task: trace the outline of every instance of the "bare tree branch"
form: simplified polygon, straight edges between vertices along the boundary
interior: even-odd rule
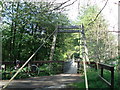
[[[45,13],[55,11],[59,10],[57,11],[59,12],[64,9],[64,8],[73,4],[78,0],[74,0],[72,3],[68,4],[67,3],[72,0],[68,0],[61,3],[58,4],[60,5],[56,5],[57,3],[54,3],[57,1],[55,0],[52,1],[44,4],[47,4],[43,7],[47,7],[48,9],[49,10],[46,9],[42,11],[35,13],[34,12],[34,10],[33,12],[34,14],[40,13]],[[37,3],[31,3],[35,5],[37,4],[40,4],[40,2],[35,2]],[[31,11],[32,11],[32,9],[30,7]],[[55,4],[56,6],[55,8]]]
[[[57,7],[51,10],[52,11],[57,10],[65,4],[71,0],[68,0],[62,3]]]
[[[53,2],[49,2],[48,7],[49,5],[49,9],[50,8],[54,5],[56,0],[51,1]]]
[[[103,7],[96,16],[94,20],[89,23],[88,25],[92,24],[96,21],[98,17],[104,9],[106,6],[108,2],[108,0],[107,0],[104,6]]]
[[[64,8],[69,6],[75,3],[77,0],[76,0],[71,3],[59,9],[64,9]]]

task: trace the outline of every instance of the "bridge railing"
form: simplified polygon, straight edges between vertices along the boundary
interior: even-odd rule
[[[28,63],[26,66],[27,68],[30,65],[30,66],[33,66],[33,69],[31,69],[32,71],[28,71],[26,72],[26,75],[27,73],[38,73],[33,70],[33,69],[35,69],[36,66],[38,68],[38,67],[41,68],[42,65],[44,65],[44,64],[54,64],[54,63],[60,63],[60,66],[58,70],[59,72],[63,72],[63,65],[64,65],[64,61],[32,61]],[[14,67],[16,66],[16,62],[13,62],[13,61],[4,61],[2,62],[2,66],[0,66],[0,67],[2,67],[2,70],[6,71],[3,73],[3,75],[6,78],[6,77],[8,74],[12,74],[13,72],[12,71],[15,71]],[[25,61],[21,61],[21,62],[19,62],[20,67],[23,64],[25,63]],[[10,72],[7,71],[7,67],[11,67],[11,69]],[[40,72],[47,72],[45,71],[46,69],[45,70],[42,70],[40,69]],[[4,68],[2,66],[4,66]],[[1,63],[1,62],[0,63]],[[33,72],[32,72],[33,71]],[[15,73],[15,72],[14,73]]]
[[[109,87],[113,90],[114,88],[114,66],[112,66],[104,64],[98,63],[98,68],[99,66],[101,70],[101,74],[98,76],[109,86],[111,86]],[[111,73],[111,82],[110,82],[105,79],[103,74],[104,70],[104,69],[110,71]]]
[[[86,62],[86,64],[87,64],[91,67],[97,69],[95,70],[101,69],[100,75],[99,73],[98,75],[108,86],[110,86],[111,90],[115,89],[114,88],[114,66],[112,66],[100,63],[92,62]],[[105,79],[103,73],[104,73],[104,69],[110,71],[111,73],[111,78],[110,82]],[[79,71],[80,63],[82,64],[84,62],[80,61],[74,61],[78,63],[78,69]]]

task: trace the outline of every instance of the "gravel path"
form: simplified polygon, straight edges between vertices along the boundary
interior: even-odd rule
[[[60,75],[48,76],[44,76],[31,78],[23,80],[13,80],[7,88],[3,90],[47,90],[45,89],[49,90],[48,89],[52,90],[54,88],[65,88],[66,86],[67,85],[71,83],[83,81],[80,76],[79,74],[58,74]],[[0,80],[0,86],[5,85],[5,83],[9,82],[7,81],[9,80]]]

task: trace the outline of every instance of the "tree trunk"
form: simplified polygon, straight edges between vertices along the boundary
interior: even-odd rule
[[[14,59],[13,58],[13,52],[12,54],[13,51],[13,47],[12,49],[13,45],[12,43],[13,39],[12,37],[13,35],[13,27],[14,23],[13,22],[13,18],[12,20],[11,28],[11,32],[10,45],[10,53],[9,57],[10,55],[10,60]],[[12,13],[13,15],[13,11],[14,3],[12,3]]]
[[[118,84],[120,87],[120,45],[119,41],[120,37],[120,34],[118,34],[118,57],[119,55],[118,64]]]
[[[120,37],[120,33],[118,33],[118,53],[119,57],[118,66],[118,84],[120,87],[120,41],[119,43]],[[120,26],[120,17],[118,17],[118,30],[119,32]],[[118,8],[118,16],[120,15],[120,11],[119,13],[120,7],[120,0],[118,4],[119,5]]]
[[[12,40],[13,44],[13,59],[16,63],[16,57],[18,53],[16,51],[16,42],[15,44],[16,38],[16,33],[17,21],[15,21],[14,20],[13,31],[13,42]],[[17,2],[17,6],[16,10],[17,8],[16,12],[17,14],[14,19],[16,19],[17,20],[18,16],[19,11],[18,13],[19,6],[19,2]]]
[[[18,45],[18,51],[17,58],[20,60],[24,59],[22,58],[21,57],[21,53],[22,47],[22,43],[20,42]],[[24,26],[21,28],[20,32],[20,40],[22,40],[23,36],[22,33],[23,35],[24,31],[22,31],[21,30],[24,30],[25,26]]]
[[[55,47],[57,35],[57,31],[56,32],[54,33],[53,38],[52,45],[51,49],[50,56],[49,60],[53,60],[53,58]],[[59,28],[57,27],[56,27],[56,30]]]
[[[120,85],[120,55],[119,57],[118,68],[118,85]]]
[[[36,32],[37,32],[38,24],[36,24],[34,35],[35,39],[37,39]],[[36,58],[38,57],[38,53],[36,53],[35,58],[35,60],[39,60]],[[38,43],[38,45],[39,45],[39,44]]]

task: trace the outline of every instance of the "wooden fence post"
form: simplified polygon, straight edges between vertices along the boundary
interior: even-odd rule
[[[78,60],[77,64],[78,62],[77,74],[79,74],[79,69],[80,71],[79,67],[80,69],[80,62]]]
[[[101,77],[103,77],[103,67],[101,67]]]
[[[111,89],[113,90],[114,88],[114,66],[111,70]]]

